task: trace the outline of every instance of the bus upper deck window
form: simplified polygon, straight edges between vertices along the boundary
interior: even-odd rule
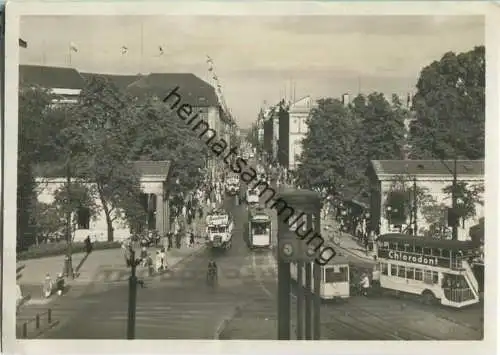
[[[422,254],[422,247],[418,246],[415,245],[414,250],[414,252],[418,254]]]
[[[442,257],[446,258],[450,258],[450,251],[447,249],[442,249],[441,253]]]
[[[423,248],[423,254],[426,255],[430,255],[428,256],[432,255],[431,248]]]
[[[405,251],[405,247],[404,244],[400,243],[398,243],[397,246],[397,250],[400,251]]]
[[[390,250],[397,250],[397,243],[395,243],[391,242],[390,245]]]
[[[412,253],[414,251],[413,246],[414,245],[406,244],[404,246],[404,251],[407,252]]]

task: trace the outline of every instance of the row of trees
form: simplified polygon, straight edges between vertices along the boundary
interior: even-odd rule
[[[169,190],[172,195],[182,195],[196,186],[201,178],[207,152],[206,145],[160,101],[152,99],[139,100],[129,96],[103,77],[94,77],[89,80],[79,96],[76,104],[57,104],[58,98],[42,88],[32,87],[20,87],[19,106],[18,188],[18,246],[23,249],[36,241],[38,236],[50,234],[56,229],[64,229],[67,215],[82,207],[88,208],[92,217],[102,211],[106,217],[108,228],[108,240],[113,241],[113,222],[118,218],[123,218],[131,225],[137,226],[146,221],[146,212],[141,199],[140,177],[133,165],[133,160],[170,160],[173,164],[173,173]],[[36,178],[41,173],[37,170],[40,165],[50,166],[52,171],[67,179],[68,183],[56,192],[54,202],[49,205],[38,202]]]
[[[319,100],[308,121],[309,131],[303,142],[303,151],[298,176],[300,184],[308,188],[324,190],[334,194],[353,188],[368,191],[366,172],[370,160],[417,159],[484,159],[485,150],[485,46],[479,46],[468,52],[458,54],[451,52],[422,69],[416,85],[417,91],[411,99],[411,107],[402,104],[395,94],[389,100],[381,93],[375,92],[368,95],[358,95],[348,106],[333,97]],[[478,197],[483,187],[459,186],[457,194],[462,200],[470,198],[480,202]],[[426,193],[421,193],[422,208],[430,208],[435,205]],[[411,122],[408,132],[405,127],[405,120]],[[436,213],[426,213],[430,219],[435,218]],[[451,186],[443,192],[451,193]]]

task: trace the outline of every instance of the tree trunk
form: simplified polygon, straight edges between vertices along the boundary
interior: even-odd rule
[[[107,203],[101,194],[100,198],[104,213],[105,213],[106,220],[107,226],[107,238],[108,242],[113,242],[114,240],[114,235],[113,221],[111,217],[111,211]]]

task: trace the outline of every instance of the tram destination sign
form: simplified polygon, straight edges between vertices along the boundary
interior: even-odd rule
[[[400,261],[424,265],[445,267],[449,267],[450,263],[449,259],[438,257],[412,253],[408,253],[399,251],[389,250],[379,250],[379,257]]]

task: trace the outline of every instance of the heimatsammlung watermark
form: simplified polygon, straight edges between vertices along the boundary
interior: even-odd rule
[[[199,115],[202,111],[194,112],[193,106],[187,103],[183,103],[182,97],[179,91],[180,87],[178,86],[169,92],[167,96],[163,99],[164,103],[168,104],[170,109],[176,112],[177,116],[190,127],[193,132],[197,132],[200,139],[206,139],[205,143],[209,148],[217,157],[221,157],[226,165],[235,173],[240,175],[240,179],[247,184],[250,189],[259,189],[259,198],[268,193],[265,205],[275,209],[277,213],[289,226],[295,230],[295,233],[300,240],[305,240],[307,246],[312,245],[316,253],[315,262],[320,265],[326,265],[336,254],[335,250],[330,246],[325,245],[325,241],[321,234],[316,232],[310,227],[306,232],[306,227],[305,214],[301,212],[297,215],[296,210],[283,199],[279,197],[275,199],[276,191],[269,184],[266,180],[258,178],[258,174],[255,169],[248,165],[248,161],[238,156],[238,147],[232,147],[222,138],[217,138],[217,132],[209,126],[208,122],[202,119]],[[286,211],[287,215],[283,216]]]

